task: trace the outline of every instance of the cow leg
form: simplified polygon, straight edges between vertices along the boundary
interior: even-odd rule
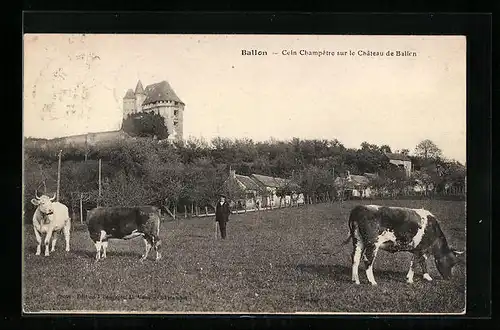
[[[352,281],[359,285],[360,284],[358,271],[359,269],[359,265],[360,263],[363,250],[363,245],[361,241],[360,240],[356,240],[353,244],[353,251],[351,256],[352,260]]]
[[[71,225],[71,221],[69,218],[64,228],[64,232],[65,242],[66,244],[65,251],[69,252],[70,250],[70,239]]]
[[[58,237],[58,233],[56,232],[54,232],[52,238],[52,247],[50,251],[53,252],[55,251],[55,247]]]
[[[149,241],[151,240],[150,237],[144,237],[145,249],[145,253],[146,254],[142,255],[141,260],[142,261],[147,259],[149,252],[152,246],[151,242]]]
[[[406,276],[407,280],[407,283],[413,283],[414,269],[414,263],[416,259],[417,259],[415,254],[412,255],[412,260],[410,261],[410,265],[409,270]]]
[[[156,229],[156,236],[154,236],[154,246],[156,254],[156,261],[158,261],[162,256],[159,250],[161,246],[161,241],[159,237],[160,229],[160,218],[158,217]]]
[[[40,255],[41,253],[41,242],[42,242],[40,234],[36,228],[34,228],[35,235],[37,243],[37,247],[35,255]]]
[[[106,240],[107,241],[103,241],[101,244],[103,252],[102,255],[102,259],[105,259],[107,257],[107,253],[108,241]]]
[[[49,245],[52,238],[52,234],[53,234],[52,230],[48,230],[47,234],[46,235],[44,243],[45,243],[45,256],[49,256],[50,255],[49,248],[50,248]]]
[[[424,254],[423,254],[419,256],[419,263],[423,273],[423,278],[428,281],[432,281],[432,279],[428,273],[427,264],[427,256]]]
[[[374,278],[373,271],[373,267],[374,263],[378,250],[379,246],[376,244],[367,244],[367,245],[364,252],[367,260],[365,262],[366,270],[366,274],[369,281],[372,285],[377,285],[377,283]]]
[[[100,260],[100,258],[101,244],[102,244],[100,240],[93,243],[95,244],[96,252],[96,261]]]
[[[101,258],[101,249],[103,246],[103,240],[104,240],[106,236],[106,232],[103,230],[101,230],[100,233],[99,240],[95,242],[96,252],[96,260],[100,260]]]
[[[153,244],[156,254],[156,261],[160,260],[162,256],[160,252],[159,251],[161,245],[161,241],[158,237],[154,237],[153,240]]]

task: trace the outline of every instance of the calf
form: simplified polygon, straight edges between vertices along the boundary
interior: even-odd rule
[[[136,207],[98,207],[91,210],[87,216],[87,223],[90,236],[94,243],[96,248],[96,260],[106,257],[107,248],[109,239],[122,239],[126,240],[138,237],[143,237],[145,244],[145,252],[140,259],[145,260],[148,256],[151,247],[155,248],[157,261],[161,258],[161,254],[159,250],[161,243],[159,236],[160,222],[160,213],[159,209],[153,206],[138,206]]]
[[[428,281],[432,280],[428,273],[426,261],[430,254],[434,255],[435,264],[439,272],[444,279],[450,279],[452,269],[458,261],[457,256],[463,253],[450,248],[435,215],[424,209],[413,209],[401,207],[390,207],[374,205],[358,205],[352,209],[349,219],[350,237],[344,242],[346,243],[352,238],[353,242],[352,263],[352,279],[356,284],[360,284],[358,273],[359,264],[362,256],[366,267],[366,274],[369,281],[372,285],[377,285],[373,275],[373,266],[378,250],[381,249],[392,253],[405,251],[414,254],[406,277],[408,283],[413,283],[414,265],[418,262],[423,272],[423,278]]]
[[[45,256],[49,256],[55,249],[56,244],[59,232],[63,230],[66,243],[66,251],[70,251],[70,240],[71,220],[69,216],[68,207],[61,203],[57,202],[53,202],[56,196],[56,194],[51,198],[43,194],[40,198],[35,190],[35,198],[31,200],[31,203],[37,207],[33,215],[33,219],[32,219],[35,236],[38,244],[37,243],[36,255],[40,255],[41,251],[42,235],[45,234],[45,238],[44,242],[45,246]],[[49,253],[49,245],[52,240],[52,246]]]

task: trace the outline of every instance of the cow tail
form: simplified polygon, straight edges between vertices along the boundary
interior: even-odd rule
[[[349,243],[349,242],[353,237],[354,232],[355,228],[354,227],[354,223],[349,219],[348,225],[349,229],[349,234],[347,238],[347,239],[342,242],[341,246],[343,246]]]
[[[349,234],[348,236],[342,243],[337,246],[337,250],[333,253],[331,254],[335,255],[338,254],[341,250],[342,247],[349,243],[349,241],[353,238],[354,232],[354,224],[353,222],[349,220],[348,227],[349,225]]]

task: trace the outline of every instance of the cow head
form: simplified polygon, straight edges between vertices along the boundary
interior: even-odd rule
[[[49,196],[43,195],[39,197],[36,191],[35,192],[35,198],[30,201],[33,205],[37,206],[39,211],[43,214],[45,219],[47,216],[52,215],[54,211],[53,204],[52,202],[56,199],[56,193],[51,199]]]
[[[452,270],[455,265],[460,262],[459,257],[461,255],[465,252],[463,251],[458,251],[454,249],[449,249],[447,252],[438,258],[435,258],[435,262],[437,270],[438,270],[442,277],[446,280],[450,279],[452,274]]]

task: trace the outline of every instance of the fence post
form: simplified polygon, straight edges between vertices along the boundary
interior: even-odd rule
[[[101,186],[101,159],[99,159],[98,165],[99,163],[98,172],[98,186],[99,190],[98,206],[100,206],[101,200],[102,189]]]
[[[83,193],[81,193],[80,196],[80,221],[82,225],[83,223],[83,204],[82,206]]]
[[[208,208],[209,207],[205,206],[205,215],[208,216]]]
[[[187,218],[187,206],[185,205],[184,204],[185,216],[183,217]]]
[[[57,197],[56,196],[56,201],[59,202],[60,188],[60,183],[61,165],[61,160],[62,150],[59,151],[58,168],[57,185],[57,189],[56,193]]]

